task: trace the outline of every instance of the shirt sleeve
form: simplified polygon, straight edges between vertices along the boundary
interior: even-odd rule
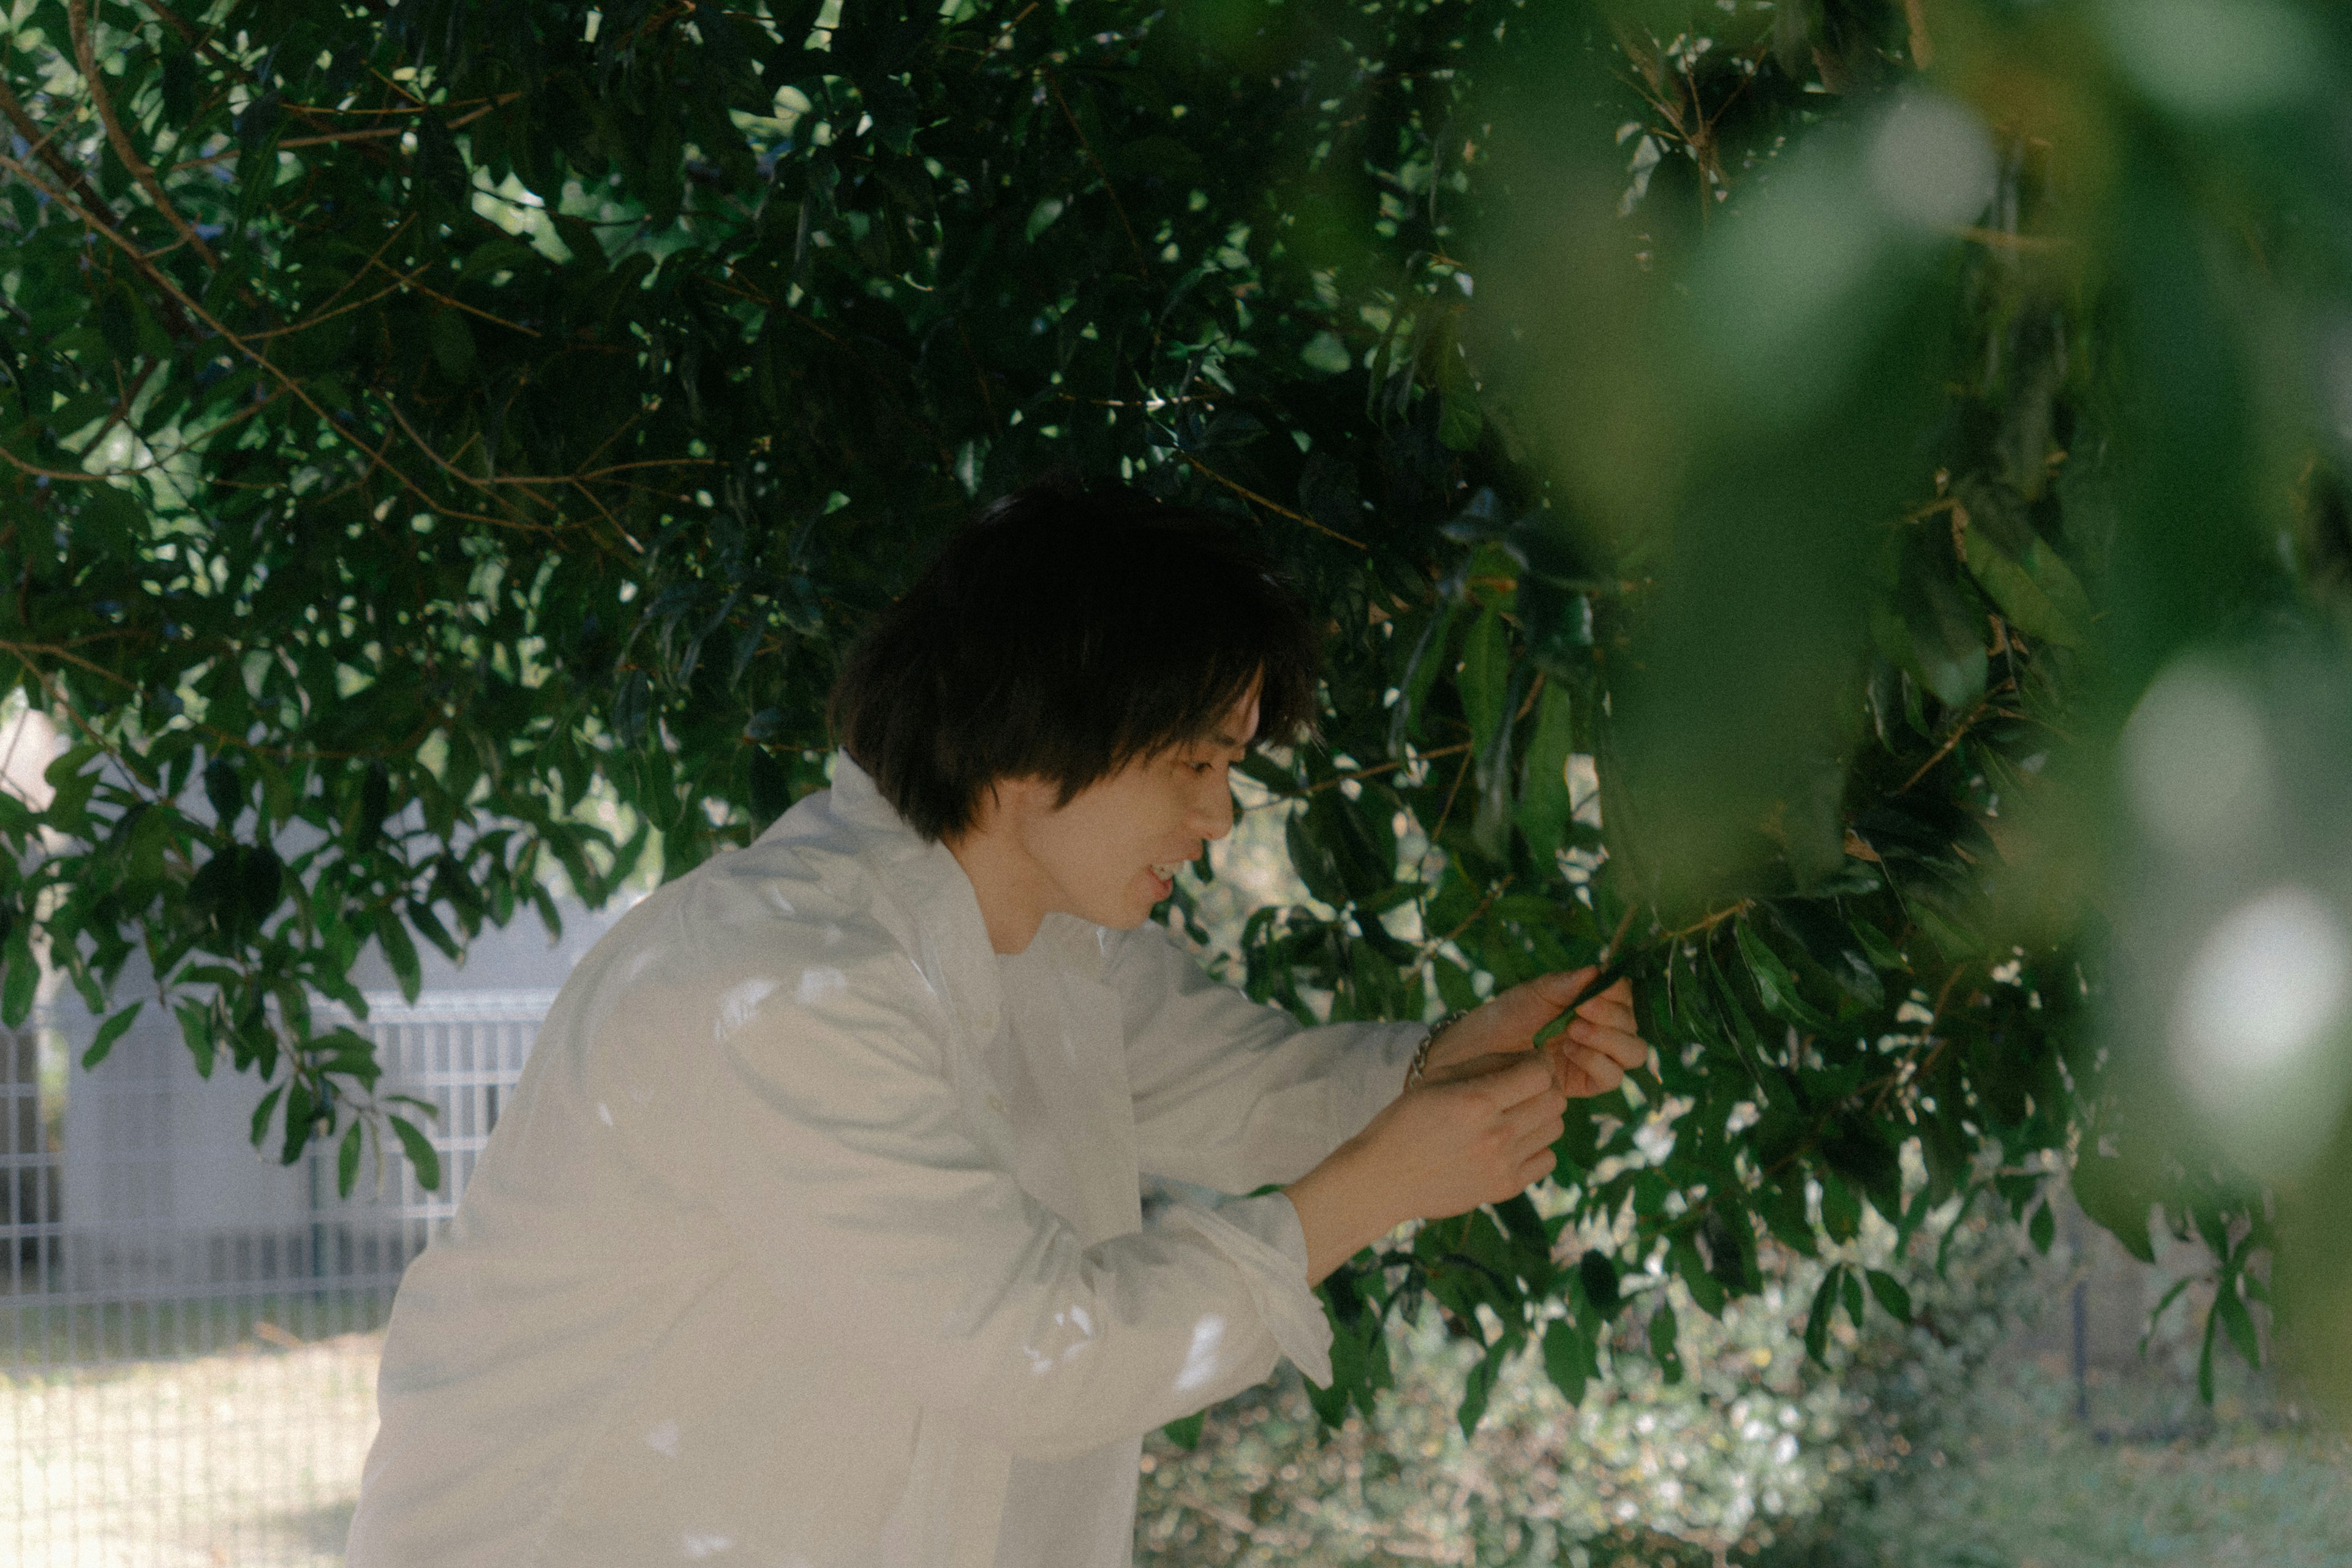
[[[1298,1179],[1363,1127],[1402,1090],[1403,1075],[1427,1027],[1420,1024],[1346,1024],[1303,1027],[1278,1008],[1257,1004],[1207,974],[1159,927],[1150,924],[1112,939],[1107,977],[1120,994],[1141,1168],[1153,1174],[1237,1194]]]
[[[1008,1145],[992,1151],[958,1089],[947,1020],[909,967],[905,986],[851,984],[740,1016],[714,1045],[714,1070],[697,1073],[695,1140],[719,1216],[771,1284],[823,1335],[890,1387],[971,1435],[1024,1457],[1063,1458],[1140,1434],[1263,1381],[1285,1352],[1310,1376],[1328,1384],[1329,1329],[1305,1284],[1306,1248],[1295,1210],[1280,1194],[1212,1210],[1184,1205],[1161,1212],[1145,1230],[1087,1247],[1062,1218],[1027,1196],[1009,1172]]]

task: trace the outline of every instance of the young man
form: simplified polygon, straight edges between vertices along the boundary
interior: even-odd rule
[[[854,1568],[1108,1568],[1129,1562],[1140,1436],[1265,1378],[1280,1356],[1327,1380],[1328,1331],[1310,1287],[1396,1224],[1507,1198],[1549,1170],[1567,1096],[1602,1092],[1645,1055],[1622,991],[1590,1002],[1549,1054],[1529,1047],[1586,976],[1559,974],[1504,994],[1434,1037],[1423,1024],[1301,1026],[1208,980],[1148,917],[1177,870],[1232,826],[1228,770],[1257,737],[1291,738],[1312,714],[1312,638],[1301,608],[1216,524],[1125,493],[1038,488],[998,502],[964,531],[852,656],[835,695],[835,777],[744,851],[718,859],[646,899],[589,954],[562,990],[451,1227],[411,1267],[395,1305],[381,1375],[382,1422],[350,1538],[352,1568],[618,1568],[684,1561]],[[1140,1173],[1263,1196],[1140,1215]]]

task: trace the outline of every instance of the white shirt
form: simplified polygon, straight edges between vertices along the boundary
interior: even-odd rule
[[[920,841],[844,756],[833,789],[801,802],[751,847],[718,858],[643,900],[583,961],[561,993],[450,1227],[412,1264],[395,1300],[380,1378],[381,1422],[349,1540],[351,1568],[621,1568],[693,1560],[783,1568],[1107,1568],[1129,1563],[1139,1436],[1266,1377],[1280,1354],[1328,1382],[1328,1324],[1310,1290],[1297,1215],[1281,1194],[1140,1215],[1140,1172],[1234,1194],[1297,1178],[1359,1129],[1397,1091],[1419,1025],[1299,1026],[1204,976],[1156,927],[1115,933],[1056,915],[1018,958],[994,955],[970,881],[944,847]]]

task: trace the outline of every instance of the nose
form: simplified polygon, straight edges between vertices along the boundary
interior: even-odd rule
[[[1228,836],[1234,823],[1234,805],[1229,784],[1222,769],[1214,771],[1197,802],[1193,816],[1193,825],[1205,839],[1217,840]]]

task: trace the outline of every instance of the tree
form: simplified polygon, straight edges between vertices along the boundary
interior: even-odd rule
[[[667,877],[751,836],[824,777],[822,698],[845,644],[974,502],[1054,466],[1109,474],[1231,513],[1284,561],[1331,627],[1320,738],[1252,771],[1296,807],[1287,843],[1314,904],[1260,911],[1242,954],[1249,989],[1309,1016],[1407,1016],[1595,955],[1633,973],[1661,1064],[1561,1145],[1564,1215],[1521,1202],[1438,1226],[1333,1278],[1337,1416],[1384,1379],[1383,1321],[1433,1300],[1500,1363],[1533,1342],[1573,1397],[1609,1345],[1675,1364],[1673,1313],[1628,1305],[1654,1257],[1705,1306],[1759,1286],[1759,1247],[1839,1245],[1870,1204],[1909,1237],[1939,1205],[1996,1202],[2047,1241],[2049,1173],[2143,1253],[2151,1203],[2216,1246],[2217,1328],[2250,1352],[2273,1215],[2262,1192],[2126,1096],[2101,1017],[2107,760],[2126,714],[2177,653],[2283,619],[2329,626],[2349,558],[2323,363],[2304,333],[2345,298],[2340,155],[2303,134],[2347,56],[2338,22],[2290,5],[2016,6],[1999,0],[1522,5],[1514,0],[1183,0],[1155,12],[1091,2],[621,4],[18,0],[0,68],[8,335],[0,427],[0,653],[72,740],[41,811],[5,799],[7,1021],[30,1005],[36,933],[106,1021],[94,1060],[148,1001],[175,1011],[197,1063],[257,1074],[256,1142],[337,1140],[346,1187],[384,1114],[366,1040],[312,1020],[372,941],[413,989],[417,936],[450,952],[568,883],[594,903],[650,855]],[[1815,1347],[1836,1310],[1908,1311],[1898,1279],[1837,1267],[1812,1307]],[[1561,1224],[1622,1214],[1628,1239],[1555,1263]],[[1573,758],[1596,760],[1605,828],[1570,798]]]

